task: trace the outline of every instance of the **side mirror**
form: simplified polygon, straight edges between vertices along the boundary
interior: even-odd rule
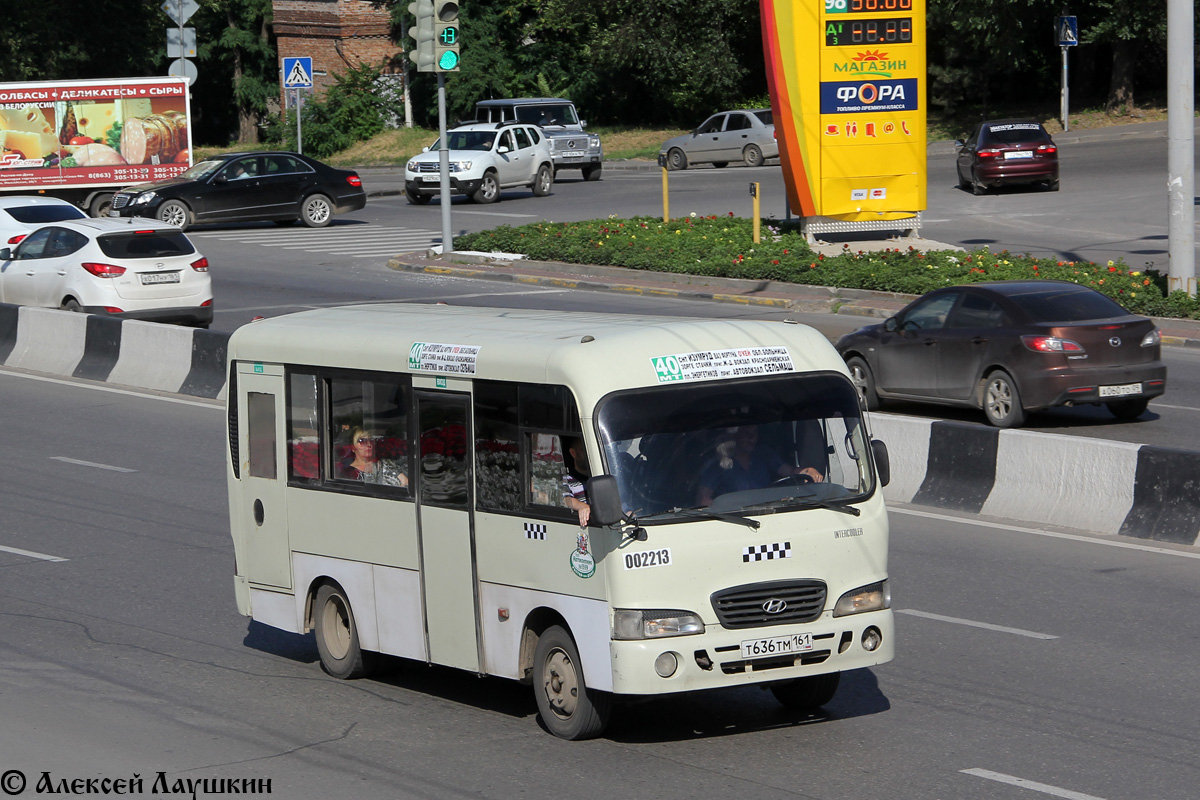
[[[875,463],[878,473],[881,485],[886,487],[890,482],[890,459],[887,447],[883,441],[876,439],[872,439],[870,443]]]
[[[961,148],[965,146],[965,141],[961,139],[955,139],[954,144],[956,147]]]
[[[226,174],[222,173],[222,174],[216,176],[213,181],[216,184],[222,184],[227,183],[229,179]]]
[[[586,491],[591,511],[590,520],[602,526],[606,526],[621,522],[625,517],[621,501],[617,479],[611,475],[601,475],[590,478],[586,483]]]
[[[587,123],[586,120],[581,120],[580,119],[579,124],[581,128],[582,129],[587,127]]]
[[[898,329],[897,317],[889,317],[884,321],[883,326],[884,330],[891,333],[895,333]]]
[[[0,260],[9,261],[12,257],[11,252],[11,248],[7,248],[0,249]]]
[[[422,148],[422,152],[428,152],[430,151],[430,147],[428,146],[426,146]]]
[[[504,154],[510,152],[510,148],[504,145],[500,145],[497,149],[497,154]]]

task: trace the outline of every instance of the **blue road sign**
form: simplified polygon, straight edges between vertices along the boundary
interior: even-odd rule
[[[1060,16],[1056,18],[1055,28],[1059,47],[1065,47],[1078,45],[1077,16]]]
[[[283,62],[283,71],[284,79],[283,84],[285,88],[313,88],[313,82],[312,57],[284,57]]]

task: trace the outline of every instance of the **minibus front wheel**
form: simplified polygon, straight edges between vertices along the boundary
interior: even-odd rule
[[[607,725],[611,709],[611,694],[587,689],[577,648],[571,636],[563,627],[555,625],[545,630],[538,639],[534,663],[534,690],[540,715],[547,729],[557,737],[570,740],[593,738],[601,734]]]
[[[773,684],[769,687],[778,701],[787,708],[804,711],[814,711],[832,700],[840,684],[840,671],[826,674],[798,678],[782,683]]]
[[[371,674],[375,653],[364,653],[360,648],[355,618],[349,601],[342,589],[334,583],[323,583],[317,591],[314,604],[315,635],[322,667],[330,676],[341,679],[353,679]]]

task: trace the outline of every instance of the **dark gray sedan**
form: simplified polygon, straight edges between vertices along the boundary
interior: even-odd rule
[[[989,423],[1002,428],[1021,426],[1028,411],[1060,406],[1103,403],[1118,419],[1135,419],[1145,413],[1150,399],[1164,393],[1167,373],[1160,352],[1160,333],[1150,319],[1130,313],[1111,299],[1091,289],[1068,282],[1037,280],[988,282],[941,288],[916,299],[892,318],[843,336],[836,346],[845,360],[866,409],[877,409],[881,399],[897,399],[982,408]]]
[[[690,164],[711,163],[716,167],[724,167],[732,161],[744,161],[747,166],[761,166],[766,158],[778,158],[779,151],[771,109],[750,109],[719,112],[712,116],[690,133],[668,139],[660,148],[660,159],[665,157],[668,170],[684,170]]]

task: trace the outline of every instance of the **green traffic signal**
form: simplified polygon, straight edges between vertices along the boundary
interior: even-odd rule
[[[440,55],[437,66],[440,71],[452,71],[457,69],[460,61],[458,52],[450,50],[446,50]]]

